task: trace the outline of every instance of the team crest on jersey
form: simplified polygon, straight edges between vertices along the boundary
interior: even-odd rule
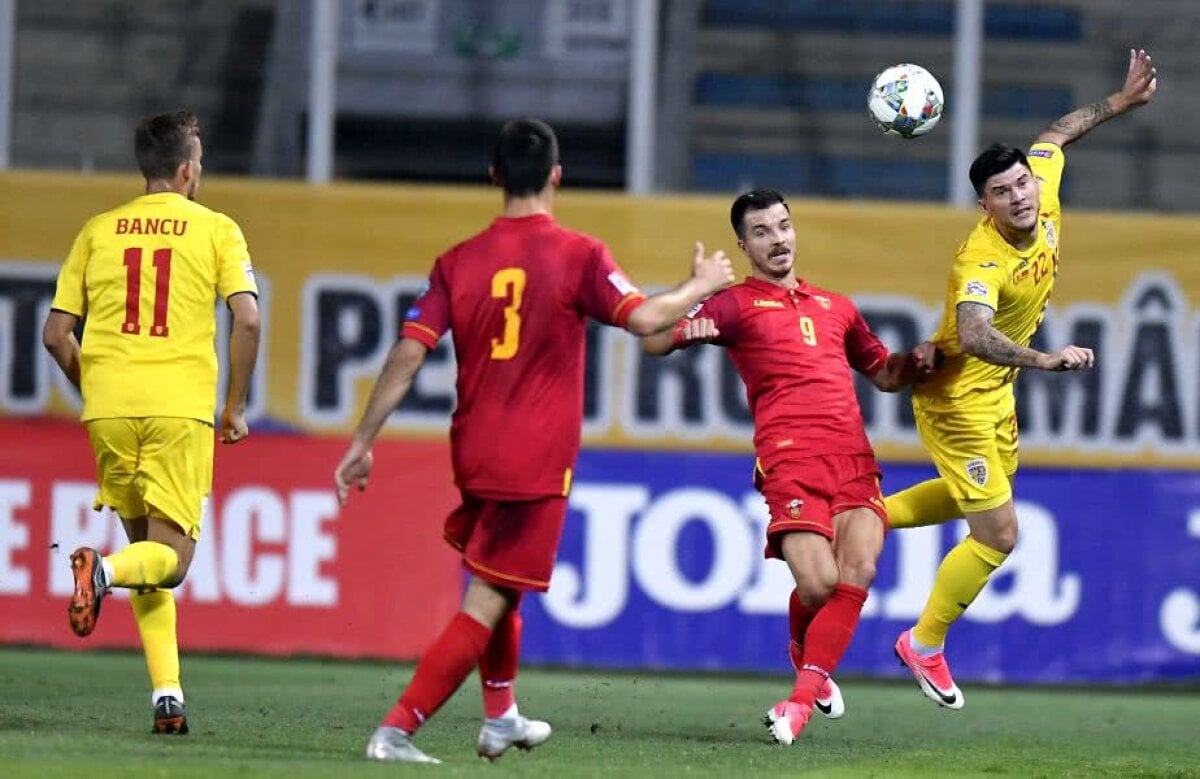
[[[759,308],[785,308],[784,304],[780,301],[768,299],[754,299],[753,302],[754,307]]]
[[[614,271],[607,276],[607,280],[623,295],[633,294],[638,292],[638,288],[630,282],[625,275],[618,271]]]
[[[804,501],[800,499],[793,499],[788,502],[786,508],[789,516],[793,519],[799,518],[804,505]]]
[[[989,290],[987,285],[984,283],[976,280],[972,280],[967,283],[965,287],[965,293],[970,296],[986,298]]]
[[[985,458],[977,457],[966,462],[965,469],[967,474],[971,480],[979,486],[984,487],[988,480],[988,466]]]
[[[1043,220],[1043,225],[1045,233],[1045,238],[1047,245],[1050,249],[1057,249],[1057,238],[1056,229],[1052,221],[1048,220]]]
[[[831,310],[831,300],[827,297],[819,295],[813,295],[813,298],[817,301],[819,305],[826,310]]]

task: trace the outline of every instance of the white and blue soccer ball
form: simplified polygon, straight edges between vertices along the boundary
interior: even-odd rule
[[[925,68],[912,64],[900,64],[889,67],[877,75],[873,81],[868,96],[868,113],[879,129],[886,134],[908,139],[927,134],[938,124],[944,107],[943,91],[937,79]]]

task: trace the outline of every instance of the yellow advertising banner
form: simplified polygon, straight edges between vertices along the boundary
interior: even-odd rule
[[[437,254],[488,225],[500,207],[499,191],[490,188],[361,184],[308,185],[257,179],[205,179],[199,200],[235,218],[247,236],[261,285],[266,335],[251,406],[258,424],[315,432],[345,433],[353,426],[379,367]],[[1062,261],[1054,299],[1035,343],[1050,349],[1074,342],[1097,349],[1098,369],[1081,375],[1023,373],[1017,385],[1024,463],[1193,466],[1200,464],[1200,313],[1191,297],[1200,293],[1200,218],[1071,212],[1064,219]],[[814,283],[850,295],[891,348],[905,348],[931,333],[937,321],[953,253],[974,222],[975,214],[938,206],[796,199],[791,202],[798,232],[798,273]],[[51,300],[58,264],[86,219],[141,193],[135,176],[90,176],[13,172],[0,177],[0,414],[27,415],[77,412],[78,399],[40,347],[40,327]],[[661,361],[643,357],[631,335],[596,327],[590,334],[585,435],[591,445],[749,450],[751,426],[742,388],[728,360],[715,348],[693,349]],[[745,269],[727,215],[731,197],[635,197],[565,189],[559,195],[556,214],[562,223],[602,238],[634,281],[651,288],[675,283],[688,273],[694,241],[727,251]],[[454,361],[445,344],[435,351],[387,429],[399,435],[445,431],[453,402]],[[860,396],[872,441],[886,459],[924,460],[905,396],[883,396],[862,386]]]

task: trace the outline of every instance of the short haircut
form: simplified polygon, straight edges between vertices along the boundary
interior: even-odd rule
[[[1019,148],[1002,144],[993,144],[976,157],[969,170],[969,176],[977,196],[982,197],[988,179],[994,175],[1002,173],[1018,163],[1030,170],[1030,165],[1024,152]]]
[[[733,202],[730,213],[730,220],[733,228],[739,239],[744,239],[744,218],[747,211],[764,210],[776,204],[783,204],[790,214],[790,208],[782,194],[773,190],[754,190],[742,194]]]
[[[559,163],[559,150],[557,138],[553,130],[547,123],[535,118],[517,118],[509,121],[502,127],[494,150],[493,163],[495,174],[508,195],[516,197],[535,195],[546,187],[552,168]]]
[[[196,116],[186,110],[143,118],[135,132],[135,154],[140,171],[147,180],[169,180],[174,178],[180,166],[191,158],[193,140],[200,137],[200,126]]]

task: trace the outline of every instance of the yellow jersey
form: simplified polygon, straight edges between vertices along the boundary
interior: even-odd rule
[[[217,390],[216,323],[216,295],[224,299],[241,292],[258,294],[247,245],[239,226],[231,219],[175,193],[147,194],[91,219],[79,233],[59,274],[52,308],[85,318],[81,349],[82,419],[161,416],[193,418],[210,424],[214,423]]]
[[[1018,368],[994,365],[960,351],[956,323],[958,303],[981,303],[995,310],[993,326],[1017,344],[1028,346],[1042,319],[1057,276],[1061,230],[1061,211],[1059,192],[1064,162],[1062,149],[1050,143],[1037,143],[1028,152],[1029,165],[1040,184],[1040,206],[1036,240],[1028,249],[1018,250],[1005,241],[989,217],[982,218],[959,248],[949,281],[941,323],[932,339],[945,355],[943,366],[935,375],[915,388],[915,396],[948,399],[960,398],[970,392],[995,390],[1013,384]]]

